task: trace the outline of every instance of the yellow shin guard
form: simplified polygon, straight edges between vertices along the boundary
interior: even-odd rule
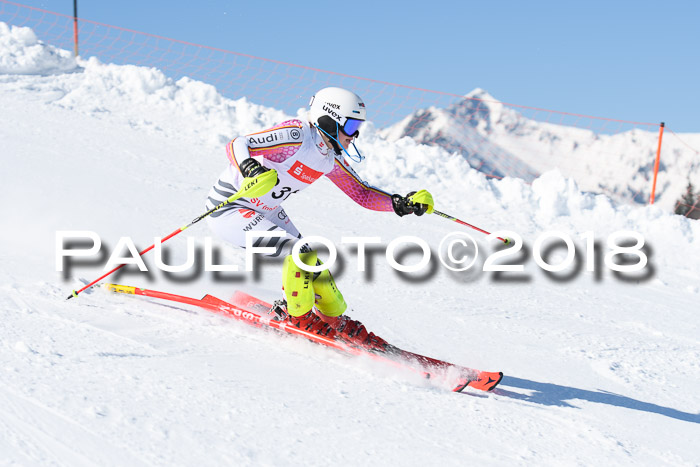
[[[314,288],[312,281],[313,273],[301,269],[295,264],[291,255],[285,258],[283,266],[283,287],[287,303],[287,310],[290,315],[297,317],[305,314],[313,308],[315,299]],[[305,264],[311,266],[316,266],[317,254],[313,252],[303,253],[299,254],[301,261]]]
[[[347,308],[346,303],[342,295],[337,288],[333,278],[328,270],[324,270],[313,282],[313,289],[316,296],[315,304],[318,310],[326,316],[335,317],[342,315]]]

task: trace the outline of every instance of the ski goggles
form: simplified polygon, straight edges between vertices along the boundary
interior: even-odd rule
[[[360,120],[351,118],[347,118],[345,124],[340,128],[343,133],[348,136],[358,136],[360,127],[364,120]]]

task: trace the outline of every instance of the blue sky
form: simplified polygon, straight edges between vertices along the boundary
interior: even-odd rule
[[[479,86],[503,102],[575,113],[643,122],[664,122],[675,132],[700,132],[700,0],[654,2],[645,0],[569,1],[476,1],[408,2],[356,0],[352,2],[308,1],[237,2],[213,0],[190,2],[121,0],[116,2],[78,0],[79,16],[86,19],[196,43],[330,71],[462,95]],[[24,4],[71,15],[73,0],[19,0]]]

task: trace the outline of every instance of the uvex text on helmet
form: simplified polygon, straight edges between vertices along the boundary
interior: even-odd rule
[[[317,125],[323,130],[335,138],[339,135],[337,132],[339,128],[344,130],[346,123],[350,120],[362,121],[366,120],[366,111],[365,106],[361,98],[353,92],[342,88],[334,87],[328,87],[318,91],[311,99],[310,103],[309,118],[310,122]],[[358,121],[347,127],[355,129],[349,136],[352,136],[357,133],[356,128],[360,126]]]

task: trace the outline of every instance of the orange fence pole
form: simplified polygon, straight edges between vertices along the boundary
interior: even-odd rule
[[[652,205],[654,204],[655,194],[658,172],[660,161],[660,154],[665,123],[661,122],[660,124],[658,145],[656,159],[654,168],[654,172],[653,183],[650,198],[649,204]]]

